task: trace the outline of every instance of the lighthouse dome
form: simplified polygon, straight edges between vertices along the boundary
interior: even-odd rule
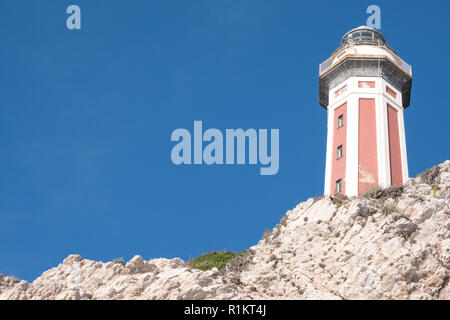
[[[377,30],[370,27],[364,26],[359,27],[351,30],[346,33],[343,37],[341,41],[341,46],[349,44],[362,44],[383,45],[387,43],[383,35]]]
[[[347,32],[342,38],[340,46],[332,53],[330,57],[319,65],[319,102],[323,107],[327,108],[329,101],[328,97],[329,91],[351,77],[381,77],[395,88],[402,93],[402,107],[406,109],[409,105],[412,77],[412,69],[410,65],[401,59],[397,53],[387,44],[383,35],[377,30],[373,28],[365,26],[361,26]]]

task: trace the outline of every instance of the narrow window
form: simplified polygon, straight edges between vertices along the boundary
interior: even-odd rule
[[[375,82],[373,81],[359,81],[358,84],[358,88],[375,88]]]
[[[386,87],[386,92],[394,98],[395,98],[396,100],[397,96],[396,92],[387,86]]]
[[[342,192],[342,180],[340,179],[336,181],[335,189],[335,193],[339,193]]]
[[[343,155],[343,145],[341,145],[337,147],[337,159],[341,158]]]
[[[345,85],[339,89],[335,91],[334,97],[336,98],[337,97],[343,93],[347,91],[347,85]]]
[[[338,116],[337,127],[339,128],[343,126],[344,124],[344,116],[343,114]]]

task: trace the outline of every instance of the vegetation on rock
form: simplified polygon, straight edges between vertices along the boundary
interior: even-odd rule
[[[221,269],[227,265],[231,260],[244,255],[246,251],[239,252],[227,251],[214,251],[202,255],[196,258],[192,259],[188,261],[188,265],[192,268],[199,269],[203,271],[210,270],[213,268]]]

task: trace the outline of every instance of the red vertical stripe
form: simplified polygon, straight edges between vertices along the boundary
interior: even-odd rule
[[[374,187],[378,186],[378,175],[377,152],[376,114],[375,105],[375,99],[371,98],[361,98],[359,101],[359,123],[358,166],[358,195]]]
[[[346,141],[347,115],[347,103],[345,103],[334,110],[334,120],[333,127],[334,133],[333,138],[332,164],[331,185],[331,192],[333,195],[336,191],[336,181],[341,179],[342,183],[342,193],[345,194],[345,184],[346,162],[346,149],[347,151]],[[341,145],[343,146],[343,156],[337,160],[337,147]],[[338,118],[340,115],[344,115],[344,125],[338,128],[337,125]]]
[[[401,154],[399,133],[398,118],[398,113],[393,107],[388,104],[387,106],[388,110],[388,119],[389,141],[390,164],[391,178],[391,185],[402,185],[403,183],[402,165],[401,160]]]

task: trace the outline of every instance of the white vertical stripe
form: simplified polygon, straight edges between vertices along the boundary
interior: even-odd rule
[[[384,188],[391,185],[390,164],[389,141],[388,123],[387,104],[386,100],[383,94],[379,94],[377,101],[377,130],[378,168],[379,171],[378,176],[379,185]],[[384,88],[380,88],[381,90]]]
[[[334,135],[334,108],[328,106],[327,113],[328,120],[327,123],[327,139],[326,162],[325,176],[324,191],[324,195],[331,195],[331,177],[332,151],[332,147]]]
[[[346,135],[346,147],[344,148],[346,151],[346,167],[345,190],[346,195],[351,196],[358,196],[358,156],[359,124],[359,111],[358,96],[353,94],[349,98],[347,102],[347,119],[344,119],[347,130]],[[357,86],[357,82],[353,83]]]
[[[404,117],[403,110],[399,110],[398,113],[398,125],[399,129],[400,145],[401,155],[402,167],[403,183],[407,183],[406,182],[409,176],[408,167],[407,157],[406,140],[405,136]]]

